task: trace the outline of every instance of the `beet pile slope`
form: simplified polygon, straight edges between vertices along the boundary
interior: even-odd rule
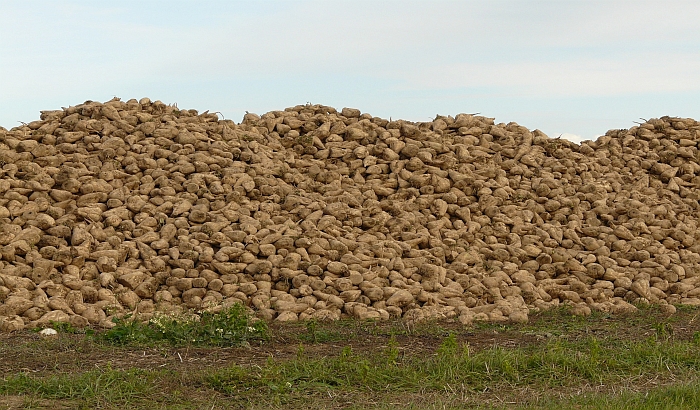
[[[0,133],[0,330],[40,326],[52,321],[111,326],[111,317],[135,312],[146,318],[158,311],[185,309],[216,309],[243,302],[265,320],[337,319],[345,315],[361,318],[456,318],[465,324],[477,320],[526,322],[528,311],[569,303],[575,313],[586,314],[593,309],[617,312],[635,308],[629,302],[651,302],[672,313],[674,304],[700,304],[699,157],[700,124],[688,118],[655,118],[628,130],[612,130],[596,141],[579,145],[513,124],[495,124],[493,119],[463,114],[422,123],[379,119],[355,109],[305,105],[261,115],[247,114],[241,124],[145,99],[86,103],[61,110],[42,112],[41,120]]]

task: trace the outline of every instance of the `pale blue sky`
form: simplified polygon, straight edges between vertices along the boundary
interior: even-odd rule
[[[700,1],[208,1],[20,1],[0,0],[0,126],[10,128],[39,118],[39,111],[79,104],[86,100],[106,101],[115,96],[125,99],[147,97],[187,108],[216,111],[239,123],[245,111],[262,113],[308,102],[357,108],[376,116],[428,121],[437,114],[480,113],[502,122],[515,121],[531,129],[538,128],[552,137],[567,134],[589,140],[611,128],[628,128],[642,117],[679,116],[700,119]]]

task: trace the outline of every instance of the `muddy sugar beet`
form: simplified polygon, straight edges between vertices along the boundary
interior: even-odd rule
[[[610,130],[596,141],[576,145],[512,123],[498,125],[490,118],[461,114],[423,123],[388,121],[353,109],[306,105],[259,115],[246,114],[241,124],[147,99],[87,103],[41,114],[41,119],[11,130],[0,129],[0,330],[7,331],[44,326],[54,320],[78,326],[113,326],[112,318],[134,313],[145,319],[156,313],[206,309],[214,311],[241,302],[265,320],[288,321],[316,319],[452,318],[466,324],[473,321],[526,322],[529,311],[569,304],[573,313],[585,315],[595,310],[617,313],[636,309],[632,303],[653,303],[672,314],[677,304],[700,305],[699,157],[700,124],[690,119],[662,117],[625,130]]]

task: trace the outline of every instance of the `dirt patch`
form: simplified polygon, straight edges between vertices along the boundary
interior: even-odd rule
[[[2,395],[0,401],[0,410],[38,409],[50,409],[63,410],[74,409],[79,404],[64,400],[53,400],[41,399],[29,396],[24,396]]]
[[[552,339],[580,340],[589,337],[617,340],[642,340],[652,337],[696,340],[700,332],[700,313],[694,310],[680,311],[671,317],[652,309],[645,309],[641,313],[573,318],[567,311],[549,312],[533,315],[529,324],[485,324],[467,327],[455,321],[439,321],[408,326],[403,321],[379,322],[346,321],[333,323],[319,323],[312,329],[306,324],[272,324],[271,330],[272,337],[269,341],[227,348],[177,347],[166,345],[154,347],[122,347],[99,344],[80,334],[60,334],[56,339],[45,339],[34,333],[25,331],[11,334],[0,335],[0,375],[24,372],[45,374],[55,372],[78,372],[90,369],[155,369],[194,370],[213,367],[220,368],[234,364],[246,366],[263,365],[270,359],[284,361],[296,358],[302,345],[305,358],[336,357],[348,347],[358,354],[379,352],[387,348],[391,342],[405,356],[433,355],[449,334],[454,334],[458,341],[475,351],[496,347],[513,348],[541,345]]]

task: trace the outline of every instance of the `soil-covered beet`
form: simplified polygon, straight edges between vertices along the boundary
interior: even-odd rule
[[[700,170],[698,147],[700,124],[692,119],[661,117],[625,130],[611,130],[597,140],[577,144],[519,126],[475,115],[439,116],[431,122],[388,121],[350,108],[340,110],[320,105],[302,105],[261,115],[246,114],[241,124],[147,99],[123,101],[116,98],[106,103],[91,102],[41,114],[41,119],[11,130],[0,128],[0,330],[9,331],[61,321],[78,326],[113,326],[112,317],[133,313],[146,320],[155,313],[187,309],[215,311],[240,302],[266,320],[337,319],[344,316],[383,319],[455,318],[466,325],[476,320],[525,322],[529,312],[568,303],[574,313],[589,314],[591,309],[614,312],[635,310],[631,302],[657,304],[670,313],[676,304],[700,305],[700,233],[698,229]]]

